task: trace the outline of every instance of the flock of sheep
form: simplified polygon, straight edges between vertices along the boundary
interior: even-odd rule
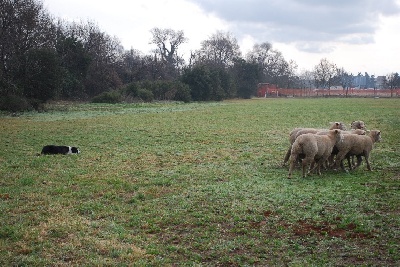
[[[295,166],[299,161],[301,165],[303,177],[315,170],[321,175],[321,167],[337,169],[340,166],[342,170],[346,171],[343,161],[346,157],[350,171],[359,167],[362,161],[362,156],[364,156],[368,170],[371,170],[369,160],[369,156],[375,142],[381,141],[381,132],[377,130],[366,131],[366,127],[364,121],[353,121],[351,124],[351,131],[346,131],[345,125],[341,122],[334,122],[329,129],[300,128],[296,128],[291,131],[289,136],[290,146],[285,156],[283,166],[290,160],[290,164],[288,178],[291,178]],[[357,157],[357,163],[354,163],[354,157]]]

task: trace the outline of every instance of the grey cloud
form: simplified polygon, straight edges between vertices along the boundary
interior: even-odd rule
[[[298,42],[294,44],[296,48],[302,51],[314,53],[328,53],[333,51],[335,46],[324,43],[316,42]]]
[[[304,51],[321,51],[316,44],[328,41],[352,43],[367,42],[373,42],[373,35],[379,23],[379,16],[387,16],[400,14],[400,7],[395,0],[383,0],[379,1],[371,0],[338,0],[334,1],[328,0],[255,0],[243,1],[233,0],[229,1],[221,0],[191,0],[207,12],[214,14],[231,24],[237,37],[248,34],[260,41],[295,43]]]

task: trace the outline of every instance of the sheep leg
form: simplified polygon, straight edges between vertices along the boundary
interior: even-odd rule
[[[288,149],[286,154],[282,165],[284,166],[289,160],[291,153],[291,147],[290,145],[289,149]]]
[[[306,168],[307,170],[307,165],[303,163],[302,168],[302,177],[305,178],[306,178],[307,172]]]
[[[316,164],[317,164],[315,168],[317,169],[317,173],[320,177],[321,173],[321,166],[322,168],[327,159],[322,158],[318,160]]]
[[[344,163],[343,164],[344,159],[343,159],[341,160],[340,161],[340,167],[343,171],[348,172],[345,168]],[[353,168],[352,167],[350,160],[350,156],[346,155],[346,158],[348,162],[349,169]]]
[[[335,157],[335,155],[333,154],[331,154],[328,159],[327,168],[327,169],[332,167],[334,163]]]
[[[306,178],[307,174],[307,170],[311,163],[312,164],[314,161],[314,157],[305,157],[302,161],[302,168],[303,178]],[[310,172],[311,171],[308,171],[308,175]]]
[[[354,164],[354,165],[358,164],[358,166],[360,166],[362,162],[362,157],[363,156],[359,155],[357,157],[357,163]],[[354,155],[353,158],[354,160]],[[354,168],[355,170],[355,167]]]
[[[329,158],[327,159],[326,160],[323,165],[324,169],[327,170],[330,168],[330,159]]]
[[[348,155],[346,155],[347,160],[349,169],[352,169],[351,157]],[[354,156],[352,156],[353,164],[354,166]],[[343,171],[344,169],[344,167],[342,163],[343,168],[342,166]]]
[[[369,161],[369,155],[367,152],[364,156],[365,160],[366,160],[367,168],[369,171],[372,171]]]
[[[292,156],[289,169],[288,178],[290,179],[292,175],[293,171],[295,165],[297,160],[297,156],[296,155],[292,155]]]
[[[340,162],[340,166],[342,170],[347,172],[347,171],[344,166],[343,161],[342,159]]]
[[[341,152],[339,152],[336,156],[336,157],[334,165],[334,169],[337,170],[339,164],[343,171],[344,170],[345,170],[344,166],[342,160],[343,162],[343,160],[346,155],[345,153]]]
[[[316,164],[315,166],[316,162],[315,160],[313,161],[312,161],[309,169],[309,173],[312,173],[310,172],[314,171]]]
[[[309,170],[308,174],[310,174],[316,170],[317,170],[317,174],[320,175],[321,175],[321,170],[320,172],[321,166],[325,161],[324,159],[320,159],[318,160],[312,159],[311,165]]]
[[[351,169],[353,170],[357,169],[361,164],[362,160],[362,156],[361,155],[357,155],[357,162],[353,168]]]

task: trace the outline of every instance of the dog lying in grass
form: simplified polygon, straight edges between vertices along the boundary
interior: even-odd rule
[[[65,154],[63,155],[70,154],[79,154],[80,152],[80,151],[77,147],[65,146],[47,145],[45,146],[44,146],[41,152],[42,155],[57,154]]]

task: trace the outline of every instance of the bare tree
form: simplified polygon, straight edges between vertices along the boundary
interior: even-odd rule
[[[16,90],[16,77],[12,74],[15,70],[19,69],[23,62],[22,58],[32,49],[52,48],[55,40],[55,27],[50,16],[43,6],[42,1],[28,0],[22,0],[18,1],[10,0],[0,0],[0,73],[1,83],[7,86],[2,86],[2,90]],[[15,94],[16,92],[8,92]]]
[[[113,64],[121,59],[124,51],[122,45],[117,37],[113,37],[102,31],[96,23],[92,21],[83,21],[79,23],[72,23],[66,30],[66,35],[76,37],[79,41],[83,43],[86,51],[90,54],[92,58],[93,64]]]
[[[280,51],[273,49],[271,43],[265,42],[261,44],[255,44],[250,52],[246,56],[247,60],[253,63],[257,63],[262,71],[263,74],[261,78],[262,80],[279,85],[281,87],[289,87],[294,77],[294,72],[297,68],[297,64],[293,61],[287,62]]]
[[[217,33],[213,35],[208,39],[201,43],[201,49],[195,52],[195,56],[194,54],[193,57],[196,62],[206,62],[214,64],[221,67],[226,67],[233,66],[236,59],[241,57],[240,47],[239,46],[236,38],[229,34],[231,33],[218,31]]]
[[[284,58],[281,52],[277,50],[271,50],[270,56],[268,57],[266,66],[265,71],[266,76],[275,84],[277,84],[281,87],[287,87],[284,85],[286,85],[284,81],[287,70],[289,65],[288,63]]]
[[[261,80],[265,81],[272,82],[272,74],[271,76],[272,71],[271,64],[274,60],[272,60],[274,51],[272,50],[272,46],[269,42],[265,42],[263,43],[254,45],[251,51],[248,52],[246,56],[247,61],[258,64],[262,72],[262,75]]]
[[[167,69],[174,78],[178,74],[179,68],[185,63],[182,57],[178,55],[178,50],[179,46],[187,41],[187,39],[184,35],[183,30],[177,31],[170,29],[166,29],[155,28],[151,29],[152,36],[151,43],[157,45],[156,54],[160,55],[161,59],[166,65]]]
[[[336,71],[336,76],[339,83],[342,87],[345,92],[346,98],[348,95],[349,87],[350,89],[353,85],[354,77],[352,74],[350,74],[342,68],[337,68]]]
[[[298,67],[297,63],[293,60],[289,60],[285,69],[284,70],[285,74],[287,77],[287,88],[291,88],[295,80],[296,76],[296,72],[298,68]]]
[[[313,72],[308,70],[305,70],[299,75],[302,88],[305,90],[306,95],[310,93],[311,90],[314,86],[314,74]]]
[[[90,61],[84,83],[86,94],[90,97],[94,96],[106,91],[117,88],[122,85],[122,81],[118,75],[117,70],[123,58],[123,48],[118,38],[112,37],[101,30],[95,22],[89,21],[85,22],[81,21],[80,23],[73,23],[64,27],[64,35],[75,39],[82,44],[85,52],[90,57]]]
[[[388,87],[390,88],[391,92],[391,97],[393,97],[394,89],[400,87],[400,77],[398,73],[397,72],[395,73],[391,73],[386,76],[386,82]]]
[[[330,95],[330,89],[332,81],[333,76],[334,77],[336,70],[336,66],[325,58],[324,58],[320,60],[320,61],[314,68],[315,82],[316,80],[317,85],[322,87],[323,89],[327,88]]]
[[[143,57],[139,51],[132,48],[131,49],[124,52],[122,56],[122,59],[119,65],[119,71],[118,71],[121,78],[124,83],[130,83],[134,81],[136,81],[142,78],[141,71],[143,62],[142,57]]]
[[[268,43],[269,42],[265,42],[261,44],[256,44],[254,45],[252,50],[246,55],[246,59],[249,61],[256,63],[262,66],[268,62],[268,58],[270,57],[270,54],[269,54],[272,48],[272,44]]]

